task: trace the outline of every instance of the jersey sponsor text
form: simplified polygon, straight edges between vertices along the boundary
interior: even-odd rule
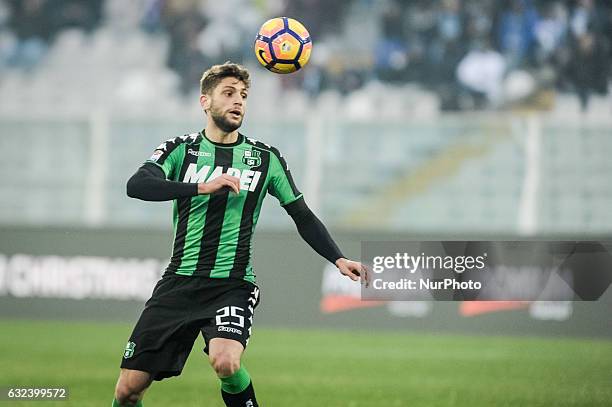
[[[209,182],[222,175],[224,167],[218,166],[207,176],[212,166],[203,166],[198,172],[196,164],[191,163],[188,167],[182,182],[191,183]],[[229,175],[240,179],[240,189],[242,190],[255,191],[256,188],[261,176],[261,171],[243,170],[231,167],[225,172]]]

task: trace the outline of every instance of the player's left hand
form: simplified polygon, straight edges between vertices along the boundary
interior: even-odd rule
[[[368,288],[370,281],[370,276],[369,271],[365,265],[363,265],[359,262],[354,261],[343,258],[339,258],[335,263],[338,268],[340,273],[350,278],[354,281],[361,279],[361,284]]]

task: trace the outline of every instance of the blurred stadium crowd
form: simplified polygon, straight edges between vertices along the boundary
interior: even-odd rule
[[[99,86],[92,89],[92,104],[109,105],[120,99],[128,104],[152,97],[174,99],[179,107],[182,97],[197,91],[197,82],[204,67],[227,60],[253,64],[252,42],[256,29],[267,18],[279,15],[295,16],[311,31],[315,45],[311,66],[299,73],[282,78],[282,84],[315,99],[328,90],[346,97],[377,88],[417,90],[431,95],[436,110],[466,110],[500,108],[525,104],[538,108],[550,108],[555,92],[577,95],[583,110],[588,109],[591,95],[607,95],[612,73],[612,3],[604,0],[310,0],[227,0],[223,2],[200,0],[0,0],[0,97],[24,93],[23,103],[28,104],[28,95],[54,94],[47,86],[61,86],[63,91],[77,93],[96,76]],[[146,89],[149,83],[156,83],[156,92]],[[54,105],[58,97],[49,96]]]
[[[415,80],[426,84],[440,95],[444,107],[450,109],[462,108],[460,95],[467,91],[476,107],[482,106],[488,102],[496,104],[503,98],[519,97],[531,79],[540,86],[576,91],[585,109],[591,93],[605,94],[610,76],[612,25],[612,10],[609,2],[598,2],[594,0],[561,1],[539,0],[511,0],[507,1],[485,0],[445,0],[441,1],[395,1],[388,4],[382,15],[382,35],[376,48],[375,66],[378,78],[389,80]],[[515,81],[514,90],[503,91],[504,77]]]

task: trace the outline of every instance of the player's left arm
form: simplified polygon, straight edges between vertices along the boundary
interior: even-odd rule
[[[271,155],[270,170],[272,175],[269,187],[269,192],[276,197],[294,221],[301,237],[320,255],[338,267],[340,273],[356,281],[361,278],[361,282],[367,285],[369,281],[369,274],[367,269],[359,262],[346,259],[323,224],[308,207],[302,195],[296,187],[286,162],[278,150],[274,150]]]
[[[310,209],[307,205],[303,197],[301,197],[293,202],[284,206],[285,209],[295,222],[298,232],[303,239],[320,255],[335,265],[339,269],[340,273],[350,278],[354,281],[361,280],[366,286],[369,282],[369,276],[365,267],[359,262],[346,259],[324,225],[314,213]]]

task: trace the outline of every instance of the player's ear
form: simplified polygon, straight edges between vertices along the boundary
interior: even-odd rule
[[[200,103],[204,111],[207,111],[210,107],[210,102],[211,104],[210,97],[211,96],[204,94],[203,93],[200,97]]]

